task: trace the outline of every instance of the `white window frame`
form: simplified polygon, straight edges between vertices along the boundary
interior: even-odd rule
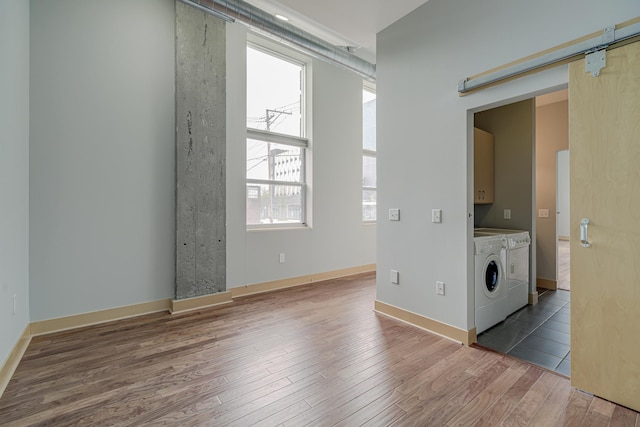
[[[376,159],[376,177],[377,175],[377,151],[364,148],[364,134],[361,142],[363,146],[362,152],[363,162],[365,157],[373,158]],[[363,81],[363,91],[373,92],[375,95],[376,91],[376,87],[374,83],[366,81]],[[366,220],[364,217],[364,202],[365,201],[361,200],[362,207],[362,211],[361,218],[364,224],[375,224],[377,221],[377,201],[376,204],[376,219],[372,220]],[[376,192],[376,201],[377,199],[377,186],[365,186],[363,182],[361,196],[367,190],[371,191],[372,190]]]
[[[301,148],[300,155],[301,159],[301,182],[289,181],[266,180],[245,178],[245,201],[247,197],[247,192],[250,185],[268,185],[275,186],[280,185],[300,188],[300,202],[301,222],[253,224],[246,223],[246,211],[245,215],[245,222],[247,230],[258,230],[308,227],[309,209],[310,204],[307,197],[308,192],[309,178],[307,172],[310,160],[310,142],[307,134],[310,127],[308,110],[310,104],[309,95],[311,60],[297,52],[292,51],[278,44],[256,37],[249,37],[245,48],[251,48],[280,59],[302,66],[301,79],[301,136],[295,136],[247,127],[245,145],[250,139],[270,143],[274,143]]]

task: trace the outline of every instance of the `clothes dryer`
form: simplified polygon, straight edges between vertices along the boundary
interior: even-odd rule
[[[474,237],[475,283],[475,315],[476,333],[480,333],[500,322],[505,320],[507,308],[505,282],[505,277],[502,252],[504,244],[501,236],[484,235]]]

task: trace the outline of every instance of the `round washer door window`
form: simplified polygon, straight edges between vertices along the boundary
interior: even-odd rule
[[[485,284],[486,288],[490,293],[494,292],[497,288],[499,284],[499,276],[500,272],[499,271],[499,267],[496,262],[492,260],[487,265],[485,272]]]

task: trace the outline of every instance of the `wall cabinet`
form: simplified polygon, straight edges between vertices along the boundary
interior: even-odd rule
[[[474,204],[488,204],[494,202],[494,138],[492,134],[478,128],[474,128]]]

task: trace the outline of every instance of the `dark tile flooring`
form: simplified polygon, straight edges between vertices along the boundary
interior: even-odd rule
[[[539,297],[539,303],[534,306],[527,306],[509,316],[505,321],[498,324],[478,336],[478,344],[483,346],[530,362],[570,377],[570,292],[562,290],[544,292]]]

